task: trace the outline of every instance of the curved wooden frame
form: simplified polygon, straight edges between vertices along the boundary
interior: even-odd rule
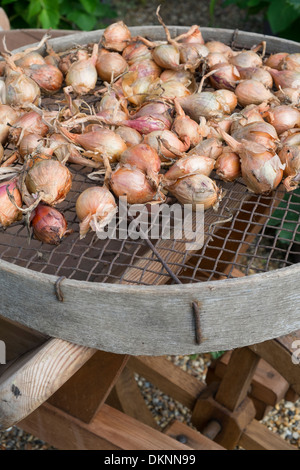
[[[300,265],[243,278],[182,285],[154,286],[139,286],[93,283],[65,279],[60,285],[64,301],[59,301],[55,294],[56,277],[32,271],[0,260],[0,275],[2,315],[6,317],[50,336],[93,348],[115,353],[135,355],[163,355],[200,353],[219,350],[228,350],[265,341],[300,329]],[[268,52],[277,52],[283,45],[286,52],[299,52],[299,43],[252,33],[238,32],[238,45],[246,48],[267,39]],[[49,41],[57,52],[64,50],[72,44],[98,41],[103,30],[86,33],[79,33]],[[230,43],[234,36],[235,31],[201,28],[205,39],[217,39]],[[162,28],[154,26],[130,28],[133,35],[141,34],[156,39],[162,39]],[[197,344],[195,340],[195,322],[192,306],[192,302],[198,302],[200,307],[201,343]],[[186,27],[170,27],[172,37],[186,31]]]

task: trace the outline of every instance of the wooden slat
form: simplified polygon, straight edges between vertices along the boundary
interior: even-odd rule
[[[225,448],[216,443],[199,432],[193,429],[189,426],[177,420],[173,420],[164,430],[164,433],[173,438],[178,440],[178,437],[182,441],[184,438],[184,443],[188,446],[194,449],[199,450],[225,450]]]
[[[241,403],[247,395],[259,359],[257,355],[247,348],[243,348],[241,349],[237,349],[233,351],[230,360],[223,378],[220,383],[218,390],[215,397],[216,401],[224,406],[231,411],[234,411]]]
[[[299,364],[293,364],[292,359],[292,355],[291,351],[278,340],[272,340],[250,346],[253,351],[269,363],[289,382],[291,388],[298,394],[300,394],[300,381]]]
[[[101,351],[97,351],[78,371],[49,398],[49,403],[80,419],[85,422],[90,422],[105,401],[113,387],[116,383],[128,360],[128,356],[122,355],[118,355]]]
[[[191,375],[181,369],[168,360],[162,357],[131,357],[128,366],[133,371],[145,378],[158,387],[162,391],[187,407],[192,409],[199,394],[205,387],[205,385]]]
[[[97,415],[89,424],[85,423],[46,403],[43,405],[19,424],[21,428],[34,435],[39,437],[51,445],[59,449],[66,450],[113,450],[117,449],[130,450],[181,450],[185,451],[190,450],[190,448],[146,425],[105,404]]]
[[[36,347],[44,343],[49,337],[29,328],[16,323],[4,318],[5,317],[0,316],[0,340],[5,342],[6,348],[6,361],[8,362],[12,361],[16,359],[23,354]],[[1,367],[0,369],[0,377],[1,375]]]
[[[159,429],[159,427],[155,421],[153,416],[151,412],[147,406],[139,388],[134,377],[132,371],[125,367],[120,375],[115,387],[116,392],[122,411],[126,414],[151,427],[155,429]]]
[[[278,435],[267,429],[267,427],[254,419],[247,427],[243,433],[239,442],[239,445],[243,448],[247,450],[274,450],[272,451],[281,450],[297,450],[296,447],[291,445]]]
[[[0,379],[0,430],[5,429],[17,423],[43,403],[71,377],[95,352],[95,350],[56,339],[48,341],[41,346],[22,356],[6,369]]]
[[[267,405],[274,406],[283,398],[288,390],[289,386],[288,382],[271,366],[267,362],[262,359],[260,359],[257,365],[251,384],[250,397],[263,401]],[[231,356],[231,352],[226,352],[217,362],[214,371],[215,375],[221,379],[224,375]]]

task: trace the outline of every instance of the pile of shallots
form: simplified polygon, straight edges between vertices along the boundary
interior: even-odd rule
[[[55,53],[45,36],[38,46],[15,54],[6,49],[2,52],[0,90],[0,225],[6,227],[19,220],[25,221],[34,237],[46,243],[58,244],[69,232],[64,214],[56,207],[64,201],[72,186],[71,163],[73,172],[83,166],[91,168],[89,187],[80,194],[76,202],[76,211],[82,239],[89,231],[102,231],[116,213],[118,197],[126,196],[128,204],[158,204],[166,201],[170,194],[183,204],[191,204],[196,211],[199,205],[217,210],[222,196],[220,181],[232,182],[238,179],[254,194],[271,193],[282,181],[287,191],[296,189],[300,181],[300,53],[279,52],[266,57],[266,43],[256,44],[249,50],[235,50],[220,41],[205,41],[198,26],[194,25],[178,37],[172,38],[157,9],[157,17],[165,32],[166,40],[154,41],[140,36],[134,37],[122,21],[108,26],[98,43],[73,48],[63,53]],[[42,104],[45,95],[57,101],[57,111],[50,110]],[[95,183],[100,174],[104,175],[104,184]],[[43,55],[38,52],[42,46],[47,50]]]

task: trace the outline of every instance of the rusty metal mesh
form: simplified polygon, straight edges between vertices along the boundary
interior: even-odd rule
[[[264,272],[291,265],[300,251],[299,235],[298,233],[300,221],[294,216],[300,214],[300,195],[285,192],[284,188],[280,187],[272,194],[258,196],[250,194],[242,181],[231,183],[218,182],[224,189],[225,194],[216,213],[211,209],[205,212],[204,223],[205,238],[203,248],[196,252],[187,250],[186,240],[171,239],[166,241],[161,238],[149,241],[142,239],[112,239],[100,240],[95,233],[90,232],[84,239],[80,240],[78,231],[79,225],[75,210],[76,199],[85,188],[95,183],[87,177],[91,170],[73,165],[70,168],[74,176],[72,188],[65,201],[57,207],[65,216],[72,234],[64,239],[59,246],[46,245],[28,236],[28,230],[24,223],[16,223],[6,229],[1,228],[0,237],[0,259],[39,272],[72,279],[97,282],[120,283],[151,285],[176,282],[189,283]],[[286,202],[281,206],[284,197]],[[170,277],[170,271],[175,275]]]

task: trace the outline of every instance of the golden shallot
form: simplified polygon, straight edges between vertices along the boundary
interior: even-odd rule
[[[221,198],[221,192],[214,181],[204,174],[195,174],[178,179],[175,184],[174,184],[168,188],[171,194],[182,204],[191,204],[194,211],[205,209],[206,210],[212,207],[217,210],[219,202]]]
[[[290,106],[286,105],[279,105],[281,106],[276,106],[269,109],[264,115],[265,119],[275,128],[279,135],[286,131],[295,127],[300,128],[300,111],[295,107]]]
[[[0,222],[1,226],[6,227],[10,225],[18,220],[22,217],[22,212],[17,208],[22,206],[22,199],[21,194],[17,186],[16,180],[11,181],[1,182],[0,187]],[[10,198],[8,195],[9,192]]]
[[[117,206],[113,195],[106,186],[101,187],[99,186],[92,186],[83,191],[79,196],[76,202],[76,214],[80,221],[79,227],[80,229],[80,237],[81,239],[85,237],[89,230],[96,232],[102,232],[105,226],[109,224],[117,211]]]
[[[238,154],[232,151],[230,147],[225,147],[223,152],[217,159],[215,165],[216,174],[224,181],[231,182],[238,178],[241,174],[241,167],[240,158]]]
[[[143,171],[125,166],[119,166],[112,174],[110,180],[110,186],[114,194],[118,197],[126,197],[128,204],[142,204],[153,201],[159,197],[159,192],[157,188],[157,185],[152,182]]]
[[[131,39],[131,35],[130,31],[123,21],[119,21],[110,25],[105,29],[101,42],[102,46],[107,49],[119,52],[122,52],[127,45]]]
[[[50,205],[58,204],[64,200],[71,188],[72,182],[72,175],[68,168],[57,160],[47,159],[43,159],[36,162],[29,170],[26,176],[25,182],[28,192],[38,199]]]

